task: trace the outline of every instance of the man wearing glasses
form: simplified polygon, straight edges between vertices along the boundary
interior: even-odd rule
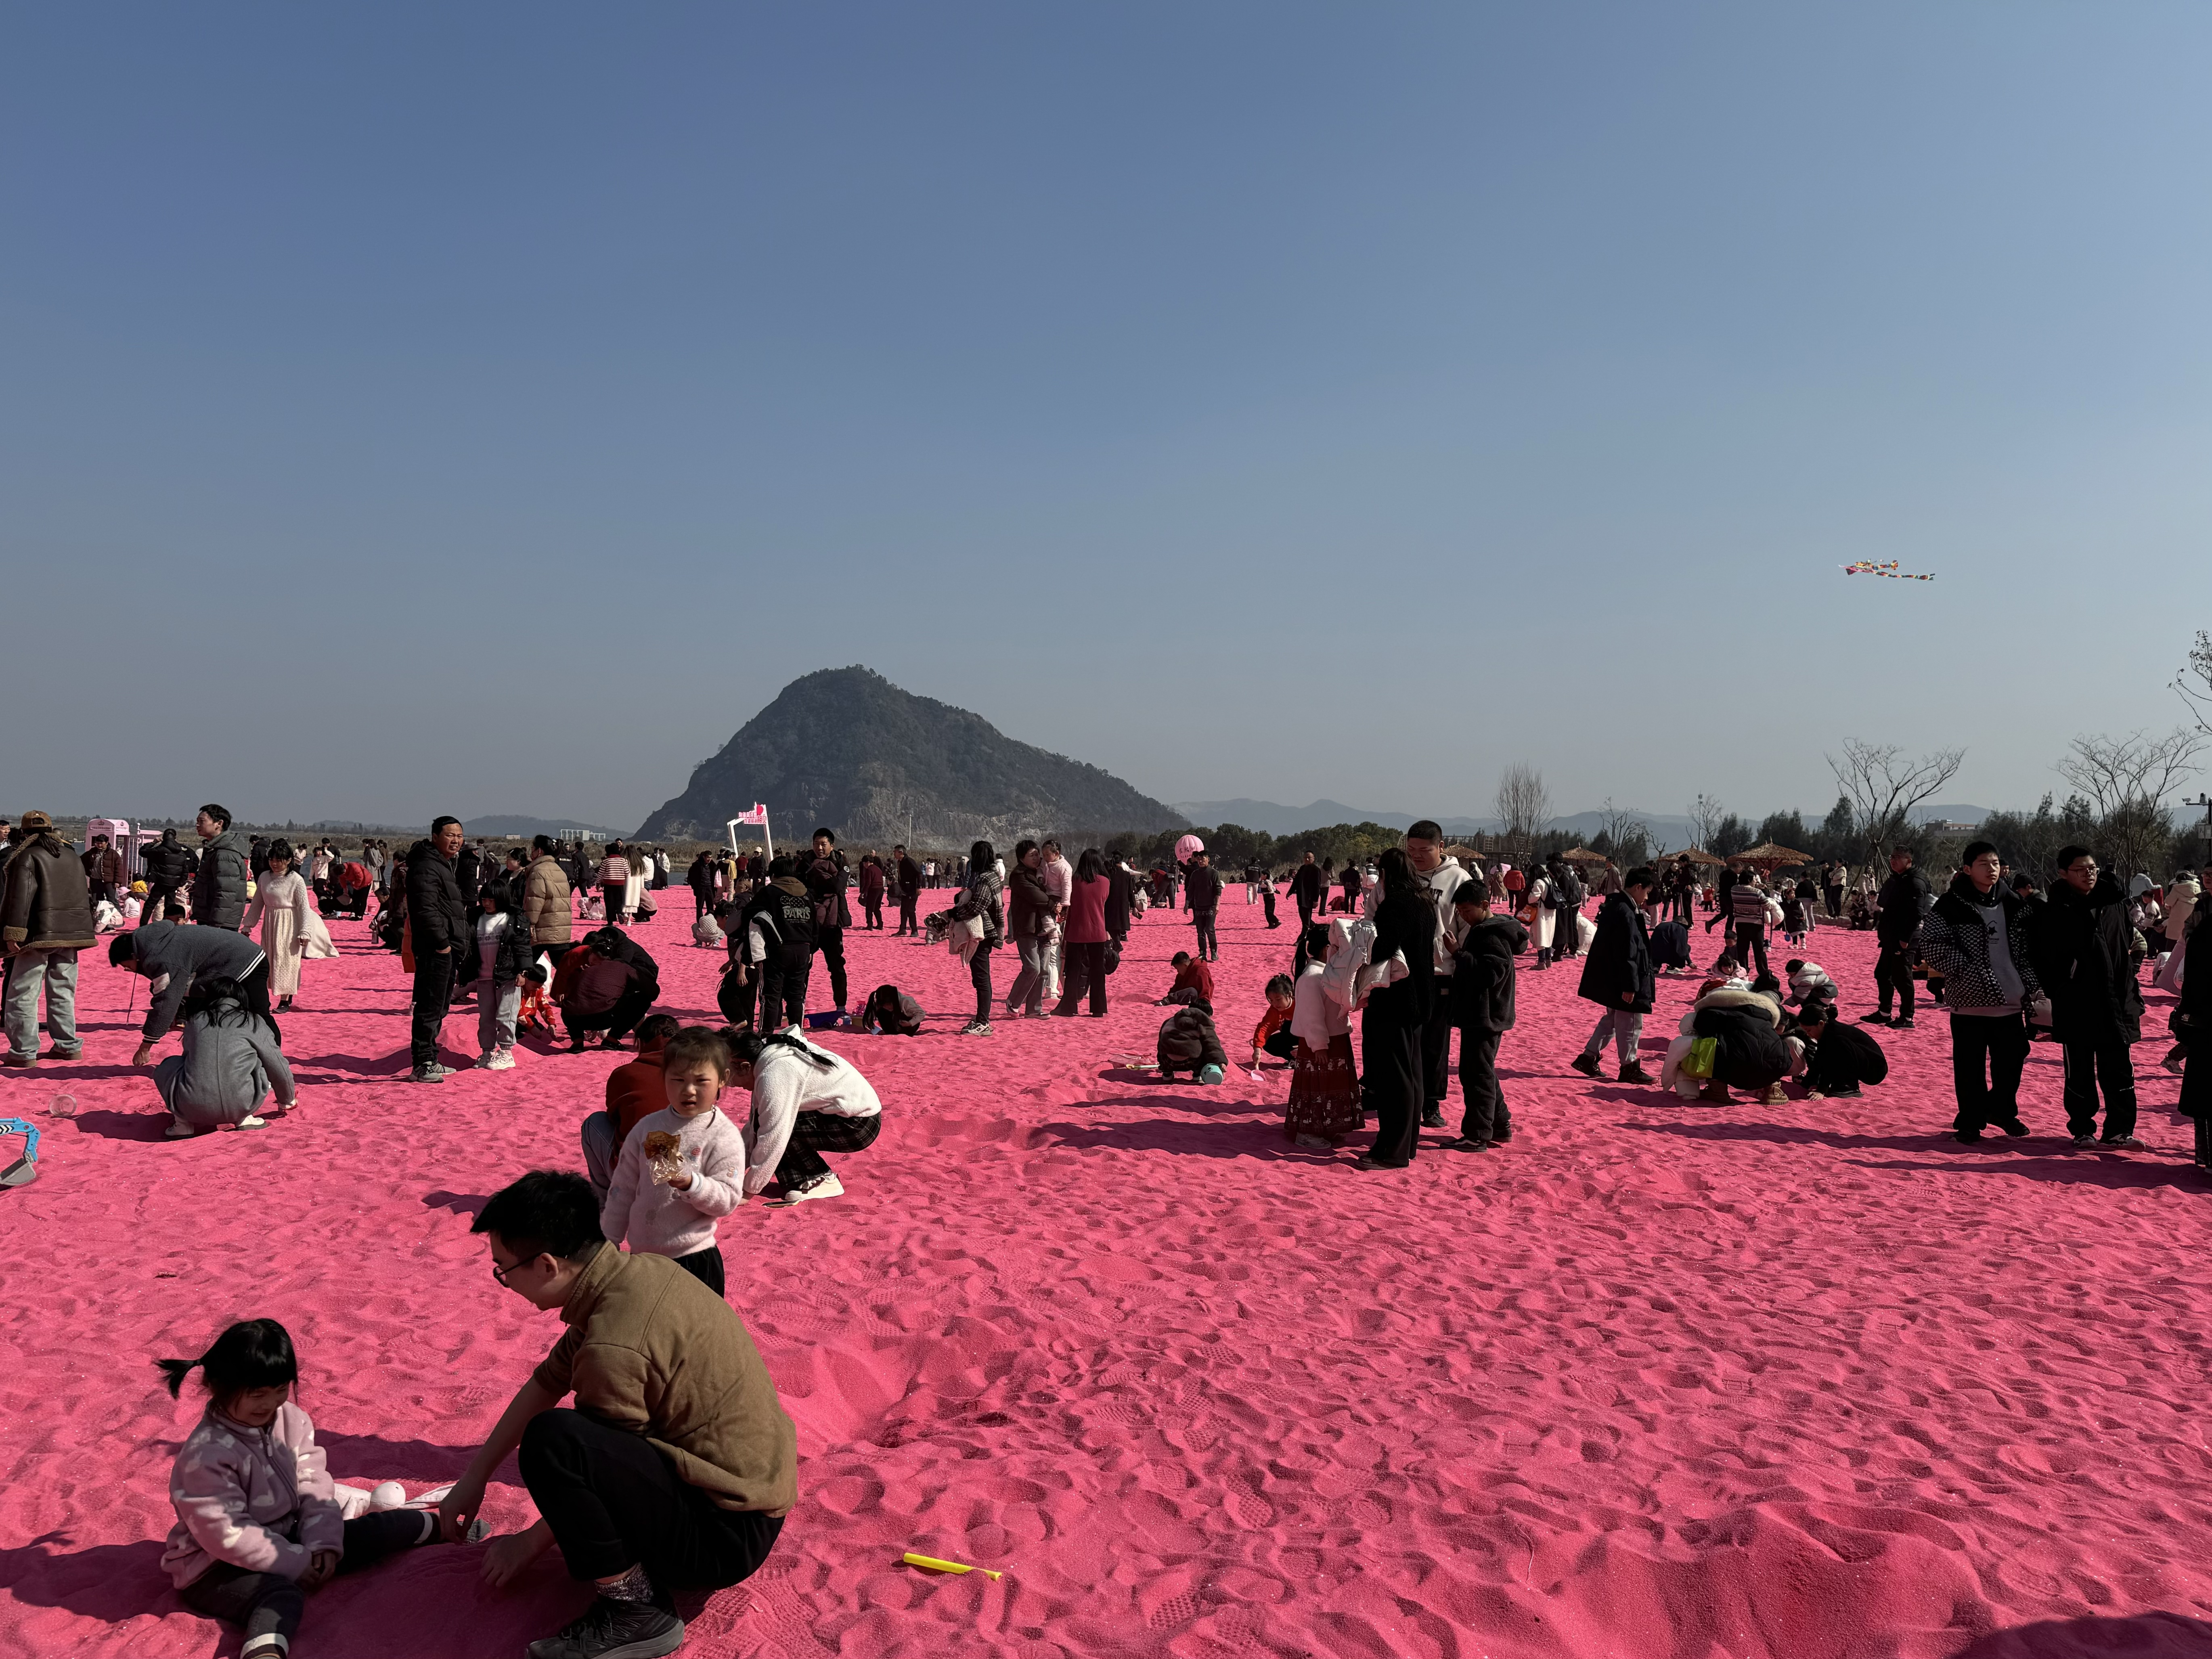
[[[486,1236],[493,1279],[541,1310],[557,1310],[568,1329],[519,1392],[440,1509],[447,1537],[465,1538],[493,1471],[513,1451],[541,1519],[526,1531],[492,1540],[483,1574],[495,1588],[513,1580],[550,1546],[557,1544],[572,1577],[593,1581],[599,1595],[581,1619],[528,1647],[530,1659],[654,1659],[680,1647],[684,1630],[669,1594],[675,1588],[723,1589],[750,1577],[768,1556],[796,1498],[795,1431],[743,1322],[725,1300],[665,1256],[619,1250],[603,1238],[594,1191],[574,1173],[535,1170],[490,1197],[471,1231]]]
[[[2065,1108],[2073,1145],[2135,1151],[2144,1145],[2134,1134],[2138,1108],[2130,1045],[2140,1039],[2143,1003],[2131,951],[2133,932],[2123,890],[2113,875],[2102,873],[2088,848],[2069,845],[2057,857],[2059,875],[2033,928],[2037,975],[2051,1000],[2054,1033],[2063,1044]],[[2101,1143],[2096,1132],[2100,1083],[2106,1114]]]
[[[1995,1125],[2014,1138],[2030,1133],[2018,1115],[2018,1090],[2030,1045],[2025,1014],[2037,992],[2037,974],[2031,960],[2027,908],[2016,895],[1999,886],[2002,860],[1993,842],[1976,841],[1966,847],[1964,866],[1919,927],[1918,947],[1932,972],[1942,975],[1951,1021],[1956,1111],[1953,1134],[1962,1145],[1980,1141],[1984,1127]]]

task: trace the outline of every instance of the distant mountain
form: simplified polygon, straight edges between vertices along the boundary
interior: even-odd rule
[[[769,808],[770,826],[778,842],[798,840],[820,824],[834,828],[844,841],[946,848],[983,837],[1000,843],[1051,832],[1146,830],[1182,827],[1186,818],[1100,769],[1009,738],[977,714],[907,692],[862,666],[808,674],[787,685],[714,757],[696,768],[685,790],[650,816],[636,834],[647,840],[720,839],[729,821],[760,801]]]
[[[469,836],[502,838],[530,837],[543,834],[565,838],[580,836],[599,840],[619,838],[622,832],[609,827],[563,819],[546,819],[520,816],[489,816],[463,818],[463,827]]]

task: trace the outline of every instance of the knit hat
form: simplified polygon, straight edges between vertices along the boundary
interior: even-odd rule
[[[33,810],[23,813],[17,822],[18,829],[27,833],[50,832],[53,827],[51,817],[44,811]]]

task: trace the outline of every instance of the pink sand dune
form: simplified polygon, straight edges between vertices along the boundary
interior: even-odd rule
[[[2211,1654],[2212,1474],[2203,1324],[2212,1297],[2203,1206],[2154,1041],[2142,1045],[2148,1155],[2077,1156],[2062,1137],[2055,1049],[2039,1045],[2024,1094],[2034,1139],[1968,1151],[1948,1142],[1949,1048],[1941,1015],[1893,1039],[1893,1080],[1860,1102],[1698,1107],[1565,1072],[1591,1016],[1570,969],[1522,976],[1522,1020],[1504,1054],[1518,1138],[1493,1155],[1424,1153],[1410,1172],[1363,1174],[1283,1139],[1280,1073],[1209,1089],[1147,1076],[1166,957],[1189,933],[1158,915],[1138,925],[1106,1021],[1000,1022],[994,1039],[962,1040],[966,973],[941,950],[854,933],[854,994],[895,979],[939,1016],[921,1039],[834,1037],[872,1076],[888,1109],[881,1140],[840,1165],[849,1196],[786,1212],[752,1206],[723,1229],[732,1290],[799,1425],[802,1499],[763,1573],[696,1608],[692,1652],[790,1658],[964,1655],[1664,1659]],[[229,1320],[279,1317],[302,1346],[303,1395],[341,1480],[450,1480],[558,1328],[494,1284],[468,1221],[485,1194],[529,1166],[568,1165],[612,1058],[525,1051],[514,1072],[404,1082],[406,988],[397,962],[341,922],[342,959],[313,964],[285,1035],[306,1087],[304,1109],[267,1130],[167,1144],[149,1082],[130,1069],[129,980],[86,959],[87,1063],[0,1078],[0,1109],[46,1129],[41,1178],[0,1198],[7,1311],[0,1328],[0,1654],[202,1659],[238,1643],[179,1606],[158,1568],[170,1457],[198,1408],[166,1398],[150,1360],[197,1352]],[[302,1659],[513,1655],[582,1602],[553,1556],[506,1592],[481,1587],[475,1550],[431,1548],[326,1589],[310,1603]],[[1236,1058],[1291,947],[1231,890],[1224,916],[1218,1021]],[[716,954],[691,948],[673,906],[641,930],[678,1013],[711,1019]],[[1811,948],[1865,1009],[1869,937],[1825,932]],[[908,1549],[1002,1568],[1005,1580],[933,1577],[898,1564]],[[1668,981],[1645,1046],[1655,1056],[1695,985]],[[532,1516],[511,1465],[487,1511],[502,1527]],[[82,1103],[73,1122],[45,1115],[64,1086]],[[447,1033],[473,1053],[472,1008]]]

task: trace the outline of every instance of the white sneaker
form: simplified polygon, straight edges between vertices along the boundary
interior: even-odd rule
[[[174,1139],[193,1138],[198,1132],[197,1128],[179,1119],[173,1117],[172,1121],[165,1132],[165,1138]]]
[[[484,1069],[495,1070],[514,1069],[515,1063],[511,1051],[502,1049],[495,1052],[479,1063]]]
[[[473,1063],[474,1068],[485,1069],[490,1067],[494,1056],[494,1051],[486,1051],[479,1054]]]
[[[808,1200],[831,1198],[843,1195],[844,1190],[839,1179],[833,1172],[806,1186],[786,1191],[775,1203],[781,1206],[788,1206]]]
[[[238,1121],[235,1127],[240,1130],[252,1130],[259,1129],[266,1127],[265,1120],[259,1116],[250,1115]]]

